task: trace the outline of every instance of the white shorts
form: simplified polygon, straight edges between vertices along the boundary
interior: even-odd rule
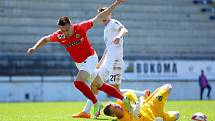
[[[97,54],[93,54],[95,55],[90,56],[84,61],[81,63],[75,63],[77,68],[79,69],[77,70],[83,70],[89,73],[90,75],[90,77],[86,80],[93,81],[94,80],[98,73],[98,70],[96,69],[96,65],[98,62],[98,58]]]
[[[122,59],[118,60],[109,61],[109,59],[107,62],[106,58],[103,63],[99,69],[98,69],[100,77],[105,81],[108,80],[110,84],[115,84],[120,85],[121,83],[123,71],[123,67],[124,61]]]

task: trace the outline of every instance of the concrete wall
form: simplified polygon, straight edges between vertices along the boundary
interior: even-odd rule
[[[0,82],[0,102],[13,102],[34,101],[84,101],[86,98],[78,91],[75,88],[72,81],[64,81],[66,80],[58,81],[51,81],[43,80],[43,82],[38,80],[39,81],[33,80],[35,81],[17,81],[5,80],[1,79]],[[149,89],[152,91],[158,87],[166,83],[170,83],[173,85],[173,89],[169,97],[170,100],[198,100],[199,98],[199,92],[200,90],[197,81],[143,81],[124,81],[122,85],[122,88],[134,89],[139,90]],[[215,85],[215,81],[210,81],[210,83],[212,87],[211,98],[215,100],[215,90],[214,92]],[[100,93],[99,98],[103,100],[108,100],[108,98],[104,93]],[[207,90],[204,93],[204,98],[205,100]]]

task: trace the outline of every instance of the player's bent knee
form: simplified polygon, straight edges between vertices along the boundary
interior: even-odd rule
[[[172,85],[170,84],[165,84],[164,87],[170,92],[172,89]]]

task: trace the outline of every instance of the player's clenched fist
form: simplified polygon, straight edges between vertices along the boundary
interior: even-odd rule
[[[30,56],[34,53],[36,49],[34,48],[29,48],[27,51],[27,55]]]

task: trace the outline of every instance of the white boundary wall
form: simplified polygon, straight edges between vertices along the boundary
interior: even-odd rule
[[[206,74],[212,87],[211,98],[215,99],[215,61],[196,61],[188,60],[184,61],[179,60],[157,61],[150,60],[148,61],[138,61],[126,62],[127,67],[128,67],[125,73],[124,80],[125,80],[122,85],[122,88],[134,89],[139,90],[149,89],[152,91],[158,87],[166,83],[170,83],[174,86],[172,92],[170,95],[169,100],[199,100],[199,92],[198,77],[202,69],[205,70],[205,74]],[[33,101],[82,101],[86,99],[80,92],[75,89],[73,83],[74,77],[68,76],[47,76],[43,77],[39,76],[22,76],[24,77],[16,76],[9,77],[7,76],[0,76],[0,102]],[[107,100],[107,96],[102,93],[98,96],[103,100]],[[206,97],[206,89],[203,96]]]
[[[83,101],[86,99],[80,92],[76,90],[73,84],[73,82],[69,81],[61,80],[63,81],[47,81],[43,80],[46,82],[33,81],[31,82],[23,81],[9,82],[5,82],[1,81],[0,86],[0,102],[8,102],[39,101]],[[197,81],[124,81],[123,85],[122,83],[122,88],[133,89],[140,90],[149,89],[152,91],[158,87],[164,84],[169,83],[173,85],[173,89],[170,95],[169,99],[172,100],[198,100],[199,98],[199,92],[200,90]],[[214,89],[215,85],[215,81],[211,81],[210,83],[212,87],[211,98],[215,100],[215,91]],[[100,92],[99,96],[101,100],[107,100],[108,97],[104,94]],[[204,95],[205,98],[207,90],[205,90]]]

